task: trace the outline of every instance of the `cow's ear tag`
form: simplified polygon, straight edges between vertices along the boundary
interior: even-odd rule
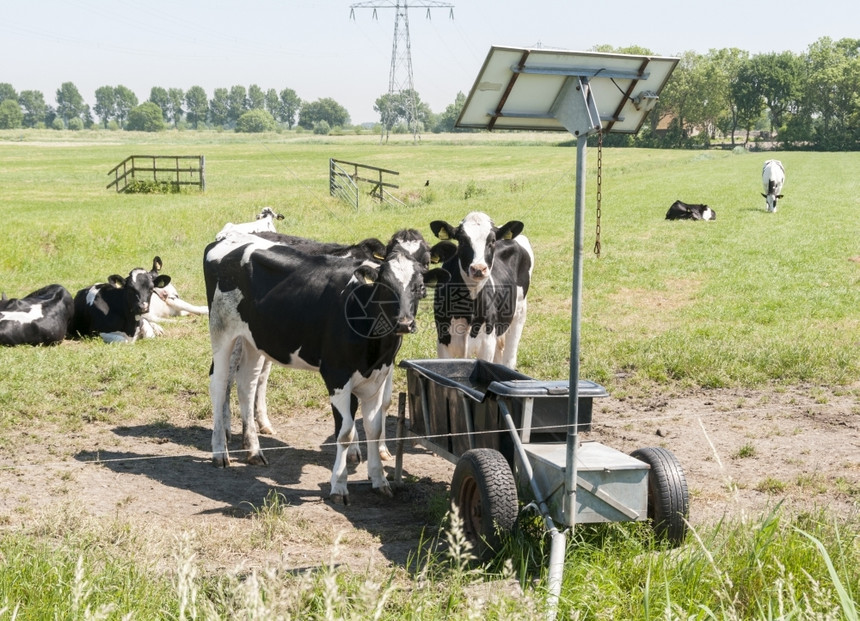
[[[373,258],[380,261],[384,261],[386,259],[385,258],[384,254],[378,252],[374,252],[373,254]]]
[[[118,275],[111,275],[108,279],[108,283],[115,288],[121,288],[125,285],[125,280],[122,276]]]

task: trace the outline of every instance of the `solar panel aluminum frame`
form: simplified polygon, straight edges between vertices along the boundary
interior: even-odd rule
[[[461,128],[497,130],[567,131],[577,136],[583,133],[638,133],[679,59],[667,57],[492,46],[454,126]],[[583,118],[580,95],[584,96],[588,114]],[[570,114],[577,114],[577,125],[571,125]]]

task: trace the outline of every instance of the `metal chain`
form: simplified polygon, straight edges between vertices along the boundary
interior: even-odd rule
[[[601,255],[601,214],[602,192],[602,156],[603,134],[601,130],[598,135],[597,183],[596,210],[596,236],[594,248],[594,252],[599,259]]]

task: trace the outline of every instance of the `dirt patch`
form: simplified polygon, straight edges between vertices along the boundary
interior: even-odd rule
[[[99,519],[116,517],[146,526],[167,538],[191,531],[199,540],[220,541],[210,561],[211,568],[259,565],[276,557],[287,568],[301,568],[329,562],[336,546],[338,561],[362,569],[373,563],[405,564],[418,547],[424,529],[433,526],[453,472],[453,464],[407,443],[403,463],[406,482],[390,500],[371,492],[363,463],[350,473],[351,505],[332,505],[327,499],[334,452],[330,413],[319,411],[294,412],[284,417],[271,407],[279,436],[262,438],[270,465],[262,468],[238,463],[228,469],[215,469],[210,462],[211,429],[197,421],[112,425],[95,422],[72,434],[43,428],[36,432],[19,431],[6,445],[22,448],[6,455],[0,475],[0,528],[24,527],[40,514],[62,506]],[[845,516],[860,512],[860,386],[836,391],[813,386],[773,390],[714,390],[631,399],[605,398],[595,404],[593,432],[580,436],[628,452],[644,446],[662,446],[672,451],[685,469],[691,496],[691,520],[694,525],[711,523],[723,518],[755,517],[782,501],[789,511],[812,511],[821,506]],[[259,520],[248,519],[259,514],[273,491],[278,492],[284,519],[276,545],[253,545],[251,535],[261,528]],[[394,418],[388,417],[388,437],[394,438]],[[237,448],[238,422],[234,422],[233,448]]]

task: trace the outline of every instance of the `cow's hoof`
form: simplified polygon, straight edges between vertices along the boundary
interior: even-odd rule
[[[331,494],[329,498],[333,504],[341,504],[347,507],[350,503],[348,494]]]
[[[275,435],[275,431],[273,427],[266,425],[268,426],[263,426],[259,428],[259,434],[266,435]]]
[[[374,491],[383,496],[389,498],[393,498],[393,493],[389,485],[387,483],[383,486],[373,488]]]
[[[268,461],[262,452],[260,452],[253,454],[249,454],[246,461],[249,465],[257,465],[259,466],[264,465],[268,465]]]
[[[227,453],[219,453],[217,454],[213,454],[212,460],[213,464],[217,467],[228,467],[230,464],[230,459]]]
[[[379,448],[379,454],[382,461],[389,461],[393,459],[393,457],[388,448],[384,443],[380,443]]]

